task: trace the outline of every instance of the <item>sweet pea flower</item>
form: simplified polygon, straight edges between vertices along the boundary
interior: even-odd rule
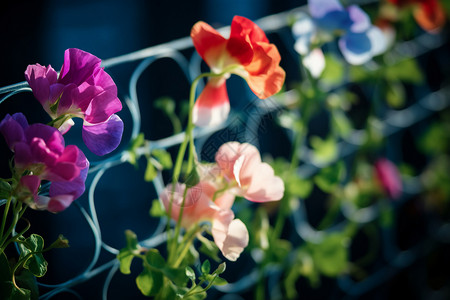
[[[280,200],[283,196],[284,192],[284,184],[280,177],[274,175],[274,170],[270,165],[261,161],[260,153],[256,147],[247,143],[229,142],[222,145],[218,150],[215,157],[217,163],[232,190],[236,195],[244,197],[248,200],[255,202],[264,202]]]
[[[34,95],[46,111],[52,117],[54,127],[58,128],[63,134],[68,131],[73,124],[72,117],[78,117],[83,119],[82,137],[87,147],[97,155],[105,155],[116,149],[121,140],[123,129],[123,122],[115,113],[122,109],[121,103],[117,96],[117,88],[113,80],[100,66],[101,60],[93,55],[78,49],[71,48],[65,51],[64,60],[59,76],[51,66],[45,67],[38,64],[28,66],[25,72],[25,77],[32,90]]]
[[[441,3],[437,0],[387,0],[391,3],[400,8],[408,7],[409,6],[413,6],[414,10],[413,14],[416,21],[420,27],[427,31],[431,33],[436,33],[442,28],[446,21],[446,17]]]
[[[369,61],[372,57],[380,54],[386,50],[387,45],[383,34],[379,28],[372,25],[368,16],[359,6],[354,5],[344,8],[338,0],[309,0],[308,5],[314,26],[310,25],[299,33],[293,32],[299,44],[295,47],[299,53],[305,55],[313,48],[313,45],[325,37],[326,40],[335,35],[339,36],[338,44],[341,52],[348,63],[355,65],[359,65]],[[312,21],[304,20],[300,20],[304,25]]]
[[[74,145],[65,146],[65,142],[63,136],[56,128],[42,124],[35,124],[29,125],[24,115],[17,113],[12,116],[8,114],[0,124],[0,131],[3,135],[9,148],[15,153],[14,160],[14,173],[21,176],[17,191],[18,200],[25,201],[31,207],[35,209],[45,209],[52,212],[62,211],[84,192],[89,163],[82,151]],[[38,195],[39,187],[42,180],[51,181],[48,196]]]
[[[398,170],[396,166],[392,162],[385,158],[381,158],[375,162],[375,175],[382,189],[387,196],[393,199],[400,198],[402,191],[402,183],[400,175]]]
[[[214,241],[226,259],[235,262],[248,244],[249,238],[247,229],[243,222],[235,217],[231,207],[234,201],[234,196],[226,192],[216,197],[217,188],[205,181],[199,183],[191,188],[187,191],[182,213],[181,226],[188,229],[192,226],[201,222],[211,222],[211,231]],[[178,220],[181,208],[183,204],[183,197],[186,188],[185,184],[176,183],[175,188],[170,184],[165,188],[160,197],[166,210],[169,210],[170,204],[172,200],[171,211],[171,219]]]
[[[270,44],[264,32],[254,23],[248,19],[240,16],[235,16],[232,21],[229,39],[227,39],[205,22],[200,21],[195,24],[191,31],[191,38],[198,53],[208,65],[213,73],[220,75],[210,77],[204,89],[199,96],[194,106],[193,117],[194,124],[198,126],[212,126],[222,123],[227,117],[230,110],[230,105],[226,85],[226,80],[232,74],[238,75],[246,80],[250,88],[259,98],[264,99],[271,96],[280,91],[285,79],[285,72],[279,65],[281,58],[277,48],[274,44]]]

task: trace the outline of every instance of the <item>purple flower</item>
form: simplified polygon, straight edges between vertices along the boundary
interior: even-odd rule
[[[328,39],[336,35],[340,36],[338,43],[340,49],[347,62],[354,65],[362,64],[368,61],[374,56],[378,55],[385,51],[387,47],[387,43],[381,30],[377,27],[372,25],[368,16],[360,7],[354,5],[344,8],[338,0],[309,0],[308,2],[312,23],[307,17],[302,16],[298,24],[294,25],[293,30],[294,36],[297,41],[295,48],[300,54],[305,55],[309,53],[312,44],[317,44],[318,40]]]
[[[62,211],[84,192],[89,163],[82,151],[74,145],[65,146],[65,142],[63,136],[56,128],[42,124],[29,125],[24,115],[19,112],[11,116],[8,114],[0,124],[0,131],[4,136],[8,147],[15,153],[14,160],[14,173],[20,176],[20,182],[16,190],[19,200],[26,201],[32,196],[34,202],[28,203],[32,208],[48,210],[52,212]],[[42,180],[51,181],[48,196],[38,195],[38,191]]]
[[[123,129],[123,122],[115,113],[122,109],[122,105],[117,96],[117,88],[113,80],[100,66],[101,60],[93,55],[78,49],[71,48],[65,51],[64,60],[59,76],[51,66],[45,67],[38,64],[28,66],[25,72],[25,77],[31,88],[34,95],[53,120],[53,126],[57,128],[63,133],[67,132],[73,124],[72,117],[79,117],[84,120],[83,125],[82,137],[87,147],[94,153],[98,155],[105,155],[116,149],[121,140]]]

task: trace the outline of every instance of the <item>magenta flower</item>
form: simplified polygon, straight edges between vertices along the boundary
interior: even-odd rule
[[[188,190],[186,194],[181,222],[181,226],[187,229],[196,224],[207,221],[211,223],[211,231],[214,241],[224,256],[231,261],[236,261],[245,248],[248,244],[249,238],[248,232],[246,227],[242,221],[234,218],[234,214],[231,208],[234,201],[234,196],[228,193],[222,193],[217,197],[215,197],[217,190],[211,183],[203,181]],[[174,191],[172,191],[173,187],[170,183],[164,190],[160,197],[167,211],[168,210],[172,199],[171,218],[178,221],[180,210],[183,203],[183,197],[186,187],[184,184],[177,184]]]
[[[101,60],[93,55],[78,49],[71,48],[65,51],[64,60],[59,76],[51,66],[45,67],[38,64],[28,66],[25,72],[25,77],[31,88],[34,95],[53,120],[53,126],[59,129],[63,134],[68,131],[73,124],[72,118],[77,117],[84,119],[82,134],[83,139],[87,147],[94,153],[98,155],[105,155],[116,149],[121,140],[123,129],[123,122],[115,113],[122,109],[122,105],[117,96],[117,88],[113,80],[100,66]]]
[[[12,117],[8,114],[0,124],[0,131],[4,136],[7,144],[14,153],[14,173],[20,176],[20,182],[17,188],[17,195],[20,200],[28,202],[31,195],[35,202],[27,203],[34,209],[44,209],[54,212],[62,211],[84,192],[89,163],[82,151],[74,145],[65,146],[65,142],[63,136],[56,128],[42,124],[29,125],[24,115],[16,112]],[[48,196],[38,195],[38,191],[42,180],[51,181]]]
[[[385,194],[390,198],[395,199],[400,197],[402,192],[402,183],[400,175],[398,170],[396,166],[390,161],[385,158],[381,158],[375,162],[375,174],[378,181]]]
[[[222,145],[216,154],[215,159],[229,185],[237,195],[242,196],[251,201],[256,202],[264,202],[280,200],[283,196],[284,192],[284,184],[280,177],[274,175],[274,172],[271,166],[261,161],[260,153],[256,147],[247,143],[229,142]]]

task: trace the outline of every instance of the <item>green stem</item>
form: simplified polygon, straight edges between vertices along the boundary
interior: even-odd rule
[[[11,224],[6,233],[2,238],[0,242],[0,249],[4,250],[2,249],[6,248],[4,246],[7,241],[9,236],[15,227],[20,218],[22,217],[27,207],[28,206],[24,206],[22,209],[22,203],[18,201],[16,207],[14,207],[13,219]]]
[[[4,212],[2,222],[0,229],[0,241],[3,240],[5,224],[6,224],[6,220],[9,210],[10,205],[12,201],[12,197],[10,196],[7,201]],[[1,251],[0,253],[1,255]]]
[[[184,242],[185,244],[173,266],[175,268],[177,268],[181,263],[188,252],[196,235],[201,231],[201,228],[197,225],[190,233],[185,236],[186,237]]]

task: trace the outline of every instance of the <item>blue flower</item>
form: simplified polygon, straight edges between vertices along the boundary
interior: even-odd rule
[[[310,14],[313,20],[303,17],[299,20],[300,24],[295,24],[293,29],[294,35],[297,38],[296,49],[301,55],[307,53],[305,49],[310,49],[313,44],[317,44],[325,41],[331,37],[339,36],[338,45],[344,57],[348,63],[355,65],[359,65],[369,61],[372,57],[383,53],[387,47],[387,42],[381,30],[377,27],[372,25],[368,16],[359,6],[354,5],[344,8],[340,2],[336,0],[308,0]]]

